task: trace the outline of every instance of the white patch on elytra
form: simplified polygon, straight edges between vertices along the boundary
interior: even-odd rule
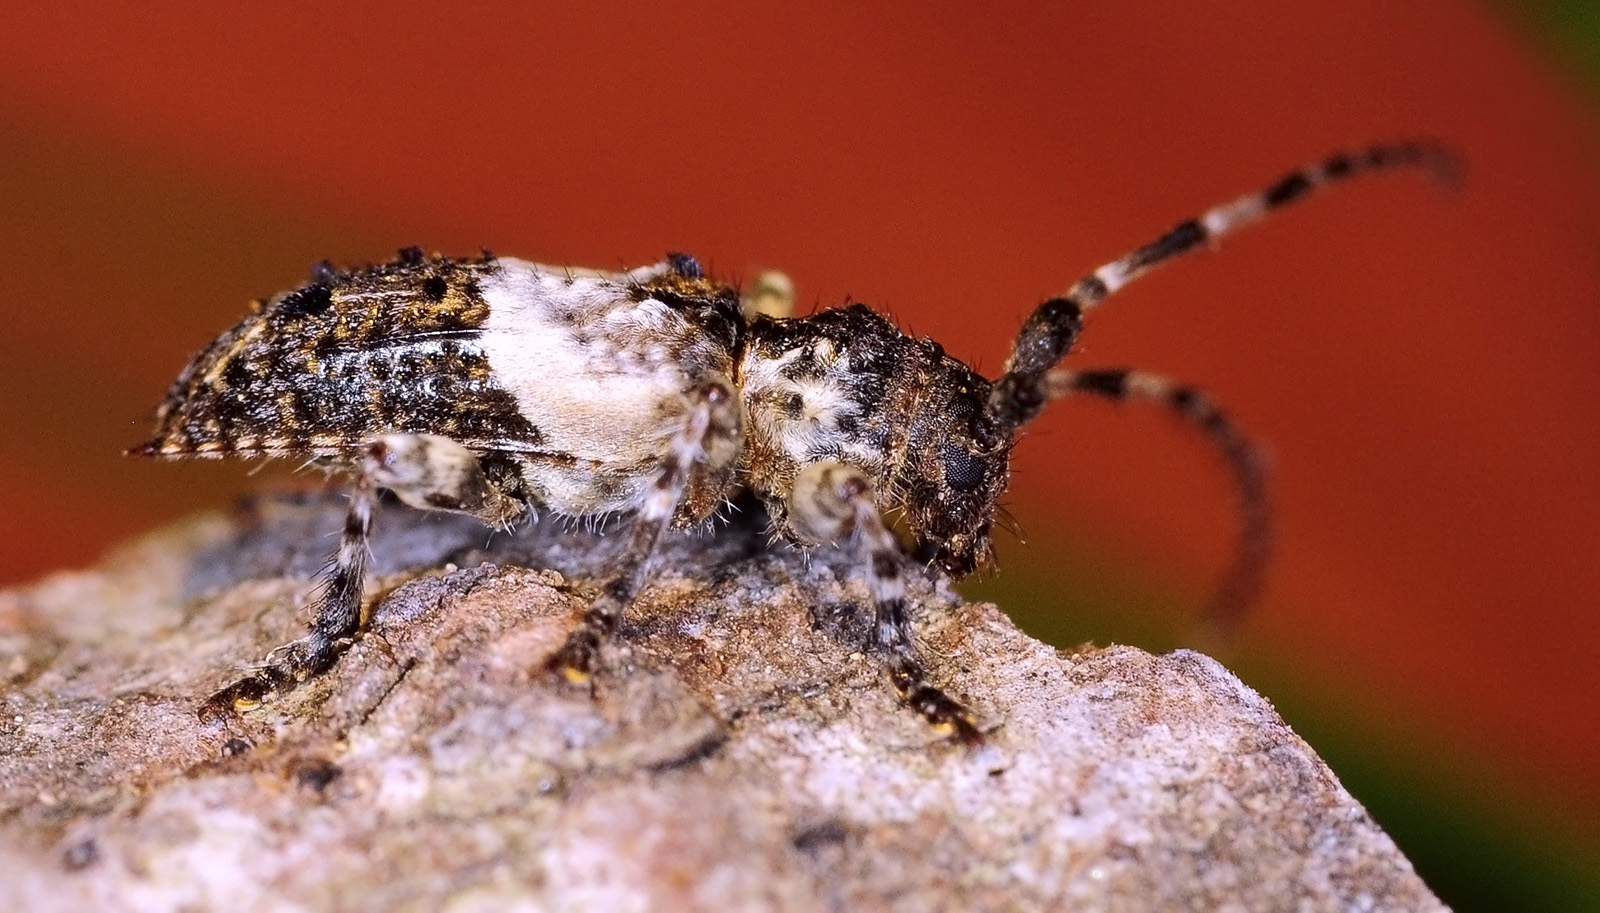
[[[480,339],[496,383],[514,396],[522,413],[543,435],[538,451],[558,457],[542,461],[533,455],[524,473],[544,504],[557,512],[578,515],[627,509],[637,504],[650,473],[638,471],[659,459],[687,406],[684,395],[699,382],[731,370],[726,354],[719,360],[704,340],[704,333],[682,314],[653,298],[635,301],[629,274],[569,275],[567,271],[501,257],[498,270],[482,279],[482,293],[490,309]],[[621,488],[596,485],[596,471],[609,468],[629,481]]]

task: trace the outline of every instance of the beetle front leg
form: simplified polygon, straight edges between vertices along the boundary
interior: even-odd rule
[[[872,593],[876,611],[874,643],[884,655],[891,683],[903,701],[912,707],[935,729],[971,746],[983,743],[983,736],[970,709],[931,683],[928,671],[914,642],[904,580],[904,555],[900,542],[883,524],[868,476],[855,467],[835,462],[821,462],[806,466],[797,477],[789,499],[789,523],[803,536],[819,542],[851,541]]]
[[[648,579],[651,561],[662,533],[671,525],[697,468],[709,478],[721,477],[737,458],[742,409],[729,383],[715,379],[701,384],[689,394],[690,407],[681,427],[673,437],[646,492],[616,572],[561,647],[547,662],[548,668],[572,683],[587,683],[598,668],[601,644],[615,632],[622,616]]]
[[[455,441],[435,435],[391,434],[374,439],[360,458],[339,546],[323,573],[313,621],[308,635],[272,650],[256,670],[212,695],[200,708],[202,718],[209,719],[258,705],[267,695],[284,691],[331,668],[363,625],[362,607],[372,512],[377,488],[389,488],[406,504],[423,509],[467,513],[494,527],[504,527],[526,509],[497,489],[488,481],[474,453]]]

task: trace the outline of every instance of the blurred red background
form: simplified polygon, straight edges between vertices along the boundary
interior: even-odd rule
[[[1469,179],[1452,199],[1407,174],[1347,186],[1132,287],[1097,312],[1073,365],[1146,367],[1202,385],[1272,449],[1282,537],[1269,591],[1240,648],[1254,686],[1311,694],[1423,791],[1456,789],[1556,829],[1548,839],[1579,854],[1599,847],[1600,648],[1600,135],[1592,107],[1491,12],[1457,0],[1259,6],[1231,1],[1200,4],[1012,5],[979,14],[955,3],[870,13],[841,2],[756,11],[741,4],[586,4],[583,14],[503,2],[450,12],[429,3],[324,9],[285,3],[225,14],[209,3],[117,8],[71,3],[0,12],[0,237],[4,244],[4,358],[0,362],[0,472],[5,480],[0,583],[92,561],[109,543],[251,487],[243,466],[158,466],[119,458],[189,354],[242,314],[248,299],[303,282],[312,262],[381,260],[405,244],[596,266],[636,265],[681,248],[730,278],[777,266],[795,277],[803,306],[866,300],[993,375],[1025,312],[1084,272],[1202,209],[1334,149],[1395,137],[1440,136],[1466,156]],[[1032,544],[1003,550],[1005,592],[1058,613],[1029,623],[1062,639],[1115,636],[1074,621],[1073,573],[1123,588],[1130,613],[1156,600],[1175,631],[1227,553],[1232,499],[1204,445],[1146,411],[1075,402],[1056,408],[1020,448],[1011,505]]]

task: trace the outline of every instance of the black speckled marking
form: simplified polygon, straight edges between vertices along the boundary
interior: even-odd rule
[[[423,298],[428,301],[437,303],[443,301],[448,291],[449,286],[446,280],[438,276],[431,276],[423,281],[421,290]]]
[[[288,318],[301,318],[318,316],[325,313],[332,305],[332,289],[324,284],[319,283],[304,287],[288,294],[279,301],[276,307],[277,312]]]
[[[286,294],[218,339],[181,375],[159,413],[155,452],[178,455],[204,450],[247,453],[290,451],[313,439],[324,442],[305,455],[337,455],[381,433],[400,431],[447,435],[470,448],[491,448],[503,442],[536,447],[544,437],[521,413],[512,394],[496,386],[477,337],[488,313],[477,274],[498,269],[492,261],[429,260],[410,248],[396,262],[336,274],[335,285],[314,284]]]

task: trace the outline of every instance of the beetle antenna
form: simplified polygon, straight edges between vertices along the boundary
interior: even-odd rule
[[[1082,329],[1084,314],[1128,283],[1157,266],[1217,240],[1322,187],[1354,176],[1407,166],[1422,166],[1448,187],[1457,184],[1460,167],[1456,157],[1435,141],[1420,140],[1374,146],[1360,152],[1336,154],[1288,174],[1266,189],[1237,198],[1182,223],[1154,241],[1104,265],[1078,281],[1062,296],[1045,301],[1025,320],[1003,374],[993,387],[989,402],[990,415],[1010,435],[1036,417],[1046,403],[1045,377],[1070,351]]]

